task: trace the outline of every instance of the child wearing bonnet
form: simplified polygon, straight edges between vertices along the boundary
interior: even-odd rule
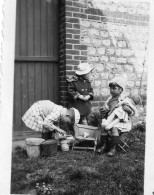
[[[116,152],[116,145],[118,144],[119,140],[119,134],[122,132],[128,132],[130,131],[132,126],[131,121],[131,116],[138,116],[138,112],[133,101],[129,98],[127,96],[125,91],[126,81],[126,77],[122,76],[120,77],[116,77],[112,79],[109,83],[110,92],[110,96],[106,101],[104,105],[101,110],[103,114],[106,113],[107,115],[106,119],[102,119],[102,129],[101,142],[97,151],[102,153],[105,151],[108,137],[108,134],[111,134],[111,148],[107,154],[109,156],[114,156]]]

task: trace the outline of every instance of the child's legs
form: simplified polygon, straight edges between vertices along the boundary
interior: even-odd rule
[[[82,115],[81,114],[79,123],[85,125],[89,124],[87,122],[87,118],[86,117],[88,116],[84,115]]]
[[[114,125],[118,123],[120,120],[119,118],[115,118],[113,121],[106,126],[106,130],[108,130],[112,128],[113,126],[114,128]]]
[[[112,112],[107,118],[106,123],[106,127],[108,125],[114,120],[116,116],[114,112]]]
[[[119,132],[118,128],[112,128],[111,130],[112,136],[119,136]]]

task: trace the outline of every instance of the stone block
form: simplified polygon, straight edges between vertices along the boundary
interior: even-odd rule
[[[135,85],[134,81],[127,81],[127,86],[131,88],[133,88]]]
[[[82,20],[80,21],[80,25],[81,25],[85,27],[90,27],[91,23],[90,21],[86,20]]]
[[[86,44],[90,44],[90,40],[91,41],[89,37],[81,37],[81,43]]]
[[[140,81],[136,81],[136,84],[135,82],[136,87],[140,87],[141,86],[141,82]]]
[[[127,59],[127,62],[131,64],[134,64],[136,61],[136,59],[132,57],[131,57]]]
[[[122,48],[126,48],[126,41],[118,41],[117,44],[118,47]]]
[[[104,72],[104,64],[99,63],[94,65],[96,66],[94,67],[96,72],[101,73],[103,70]]]
[[[122,55],[125,57],[130,57],[132,54],[131,50],[129,49],[122,49]]]
[[[90,61],[97,62],[99,60],[99,56],[88,56],[88,60]]]
[[[109,89],[107,88],[102,88],[100,92],[102,96],[106,96],[110,94]]]
[[[95,28],[100,28],[102,24],[99,22],[93,22],[92,21],[91,26]]]
[[[117,58],[116,61],[117,63],[121,63],[125,64],[126,62],[126,58]]]
[[[110,48],[106,49],[106,54],[109,55],[113,55],[114,53],[114,49],[113,48]]]
[[[108,75],[110,74],[106,73],[101,73],[101,77],[102,79],[107,80],[108,79]]]
[[[84,28],[82,30],[81,28],[80,35],[83,36],[84,36],[88,35],[88,29]]]
[[[104,47],[100,47],[99,49],[98,47],[98,51],[97,49],[98,54],[102,55],[105,54],[105,48]]]
[[[99,96],[100,94],[99,89],[94,88],[93,91],[95,96]]]
[[[132,73],[134,70],[133,66],[129,65],[125,65],[124,68],[126,72]]]
[[[101,56],[100,60],[102,61],[100,62],[108,62],[109,58],[108,60],[108,56],[103,56],[105,55]]]
[[[110,39],[104,39],[106,40],[102,40],[102,44],[106,46],[110,46],[111,44],[111,43]]]
[[[92,44],[96,46],[97,47],[99,47],[101,44],[101,40],[98,38],[92,38]]]
[[[94,85],[95,86],[97,87],[101,85],[101,81],[99,80],[95,80]]]
[[[116,62],[116,58],[114,57],[110,57],[110,61],[111,63],[115,63]]]
[[[106,80],[102,80],[101,83],[101,87],[107,87],[107,81]]]
[[[95,29],[89,29],[88,34],[92,36],[99,36],[99,30]]]
[[[117,10],[120,12],[125,13],[127,12],[127,8],[123,6],[119,6]]]
[[[95,55],[96,53],[96,47],[88,47],[88,55]]]
[[[108,31],[101,31],[100,36],[104,38],[108,38],[109,36],[109,35]]]
[[[131,95],[138,95],[139,94],[139,90],[137,88],[133,88],[132,90],[131,88]]]
[[[122,50],[120,49],[116,49],[115,52],[116,56],[120,56],[122,52]]]

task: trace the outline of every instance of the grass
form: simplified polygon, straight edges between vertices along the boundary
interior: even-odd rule
[[[145,139],[145,131],[137,127],[130,132],[126,138],[126,142],[130,145],[130,149],[125,153],[121,151],[114,157],[110,158],[105,155],[99,155],[90,150],[88,151],[75,150],[75,151],[64,152],[58,151],[57,155],[52,157],[31,158],[28,158],[26,152],[23,148],[17,147],[12,155],[12,168],[11,189],[11,193],[16,194],[25,194],[32,190],[36,188],[36,184],[42,185],[44,181],[46,186],[50,186],[51,190],[51,194],[76,195],[139,195],[143,194],[144,172]]]

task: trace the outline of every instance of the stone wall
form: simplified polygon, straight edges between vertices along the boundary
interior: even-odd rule
[[[104,0],[65,0],[63,6],[65,13],[65,17],[62,19],[65,24],[65,47],[63,47],[65,60],[63,61],[65,68],[65,75],[63,74],[62,86],[65,86],[64,91],[61,91],[61,103],[67,103],[66,97],[64,92],[67,88],[67,83],[65,82],[66,76],[73,75],[78,63],[87,61],[94,67],[93,74],[94,78],[92,82],[95,98],[92,105],[95,107],[101,106],[109,95],[108,81],[115,76],[126,74],[128,78],[127,87],[128,95],[132,95],[137,94],[141,95],[144,101],[146,100],[147,78],[147,66],[146,62],[149,24],[149,3],[142,1],[136,1]]]

